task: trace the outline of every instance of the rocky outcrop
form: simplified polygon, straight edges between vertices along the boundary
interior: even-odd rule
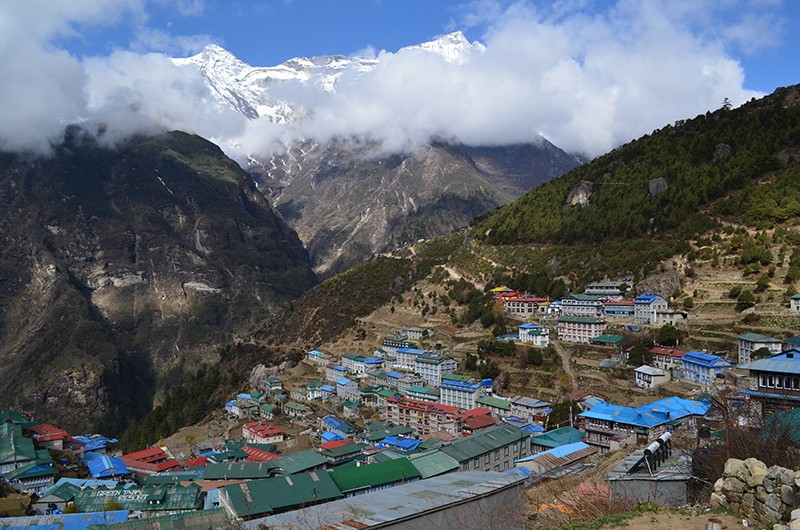
[[[0,407],[13,406],[69,429],[103,428],[110,435],[150,410],[161,375],[169,371],[191,370],[217,346],[256,327],[316,283],[306,253],[298,237],[270,207],[246,174],[216,146],[198,137],[181,133],[131,140],[115,149],[103,148],[76,132],[48,159],[35,159],[0,152]]]
[[[566,201],[566,205],[579,205],[584,206],[588,204],[593,191],[593,182],[582,180],[575,185],[568,195]]]
[[[716,481],[709,501],[713,508],[722,507],[738,513],[746,519],[767,525],[790,522],[790,528],[800,530],[800,510],[797,509],[800,504],[800,472],[777,466],[768,467],[762,462],[753,457],[744,460],[734,459],[727,460],[723,476]]]
[[[578,160],[543,139],[536,143],[505,146],[478,147],[452,143],[436,142],[415,152],[388,155],[375,143],[341,141],[323,145],[310,142],[296,146],[283,156],[259,163],[254,162],[250,169],[261,191],[275,203],[277,209],[305,242],[317,273],[326,277],[346,269],[376,253],[381,253],[403,245],[445,234],[469,224],[475,217],[489,212],[578,165]]]

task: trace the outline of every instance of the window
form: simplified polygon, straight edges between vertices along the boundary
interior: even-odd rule
[[[473,467],[475,470],[479,469],[480,465],[480,460],[479,458],[475,458],[473,462]]]
[[[495,450],[494,453],[494,459],[495,461],[499,461],[499,450]]]
[[[488,454],[486,454],[485,459],[485,463],[487,466],[490,462],[490,455]]]
[[[509,448],[507,445],[504,449],[504,457],[508,457],[509,455]]]

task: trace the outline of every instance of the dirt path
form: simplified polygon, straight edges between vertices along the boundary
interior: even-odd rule
[[[558,340],[550,342],[553,344],[555,351],[561,359],[564,371],[571,376],[572,391],[577,390],[577,380],[576,375],[571,364],[571,356],[569,352]]]

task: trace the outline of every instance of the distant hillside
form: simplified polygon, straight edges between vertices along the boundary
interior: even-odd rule
[[[260,327],[264,321],[317,282],[298,236],[276,215],[245,173],[216,146],[198,137],[176,132],[156,137],[133,139],[115,149],[102,148],[76,130],[49,158],[32,159],[16,154],[0,153],[0,396],[0,405],[20,408],[69,428],[104,428],[111,434],[150,410],[156,390],[189,376],[203,360],[213,364],[215,347]]]
[[[714,201],[745,188],[750,190],[714,212],[760,223],[772,223],[787,220],[800,213],[797,197],[797,165],[800,160],[800,88],[794,86],[777,90],[774,94],[736,109],[725,108],[670,125],[623,146],[536,189],[477,224],[476,234],[490,244],[547,243],[565,244],[578,243],[592,244],[611,239],[653,236],[688,238],[712,224],[708,209]],[[766,182],[770,189],[754,195],[750,193]],[[771,179],[782,180],[782,184],[770,184]]]

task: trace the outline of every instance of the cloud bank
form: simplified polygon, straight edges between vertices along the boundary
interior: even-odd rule
[[[483,27],[484,52],[471,54],[464,62],[450,62],[438,54],[419,48],[377,53],[378,66],[366,73],[350,71],[339,77],[334,94],[297,82],[277,88],[272,96],[306,109],[305,118],[285,125],[262,119],[251,120],[217,105],[196,68],[175,65],[165,54],[143,52],[150,49],[191,51],[211,36],[172,36],[162,30],[150,30],[144,25],[128,49],[79,60],[53,43],[74,35],[84,26],[119,23],[123,17],[146,22],[148,5],[144,0],[89,0],[68,2],[68,6],[42,1],[11,0],[0,4],[0,115],[0,149],[45,152],[62,137],[65,124],[82,122],[94,127],[102,123],[110,142],[135,132],[180,129],[210,137],[240,161],[252,154],[265,155],[298,138],[326,140],[338,137],[363,137],[381,141],[387,150],[412,149],[436,137],[454,138],[468,144],[493,145],[534,141],[540,134],[567,151],[593,157],[663,125],[720,107],[726,97],[737,105],[760,95],[744,87],[745,72],[732,54],[774,45],[775,31],[765,38],[750,29],[773,23],[769,10],[741,0],[722,2],[651,0],[621,0],[604,11],[588,11],[582,2],[558,2],[545,10],[527,2],[474,2],[465,6],[453,28]],[[202,1],[181,3],[192,17],[202,10]]]

